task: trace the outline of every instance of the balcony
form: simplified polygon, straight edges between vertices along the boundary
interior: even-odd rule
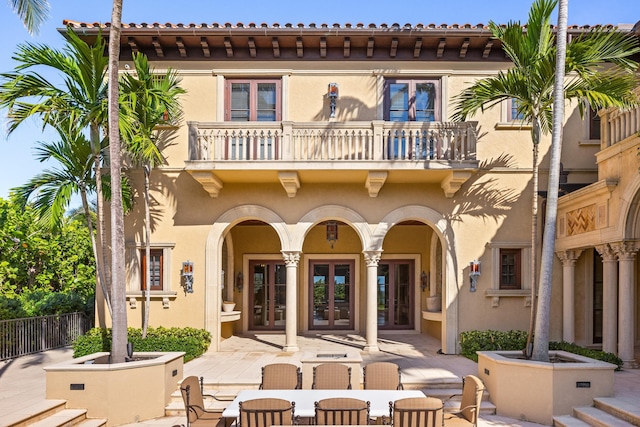
[[[614,108],[601,112],[601,149],[603,150],[608,147],[612,146],[640,134],[640,107],[628,109],[618,109]],[[640,97],[640,87],[633,91]]]
[[[455,123],[362,121],[333,123],[319,122],[189,122],[189,154],[186,169],[212,197],[217,197],[225,182],[280,182],[289,196],[294,198],[301,183],[319,182],[364,183],[371,197],[375,197],[385,183],[439,183],[447,197],[452,197],[464,182],[477,170],[476,145],[476,122]],[[329,170],[336,173],[317,173]]]

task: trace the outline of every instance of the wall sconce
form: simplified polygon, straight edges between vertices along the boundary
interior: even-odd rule
[[[420,276],[421,286],[422,293],[423,292],[428,288],[429,284],[428,285],[429,277],[423,270]]]
[[[480,267],[481,263],[477,260],[472,260],[474,261],[471,261],[469,266],[470,288],[470,292],[476,292],[477,280],[481,273],[480,271]]]
[[[336,116],[336,101],[339,95],[339,91],[338,84],[336,83],[329,83],[328,88],[328,95],[330,102],[330,118],[335,118]]]
[[[238,272],[236,276],[235,283],[235,287],[238,292],[242,292],[243,288],[243,274],[242,272]]]
[[[333,249],[335,243],[338,239],[338,226],[336,221],[327,221],[326,224],[326,238],[330,245],[331,249]]]
[[[181,274],[183,283],[182,283],[185,293],[193,293],[193,262],[188,260],[182,263],[182,267]]]

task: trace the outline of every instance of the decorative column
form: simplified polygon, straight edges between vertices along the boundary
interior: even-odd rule
[[[298,265],[300,257],[300,252],[296,251],[284,251],[282,252],[286,268],[286,308],[285,313],[286,317],[285,330],[285,344],[282,351],[289,352],[296,352],[300,350],[297,344],[297,281]]]
[[[563,270],[563,341],[571,343],[575,342],[575,300],[574,296],[575,282],[575,265],[577,260],[582,253],[582,250],[569,250],[555,253],[562,262]]]
[[[365,351],[379,351],[377,340],[377,269],[380,259],[382,251],[364,251],[364,257],[367,268],[366,273],[366,340]]]
[[[603,259],[603,351],[617,354],[617,339],[618,317],[618,268],[616,254],[612,247],[608,243],[594,247]]]
[[[634,352],[634,305],[635,299],[634,295],[635,279],[635,274],[634,270],[637,248],[634,242],[620,242],[612,245],[616,252],[619,262],[619,292],[618,299],[619,303],[618,320],[618,356],[624,361],[624,367],[631,368],[636,367]]]

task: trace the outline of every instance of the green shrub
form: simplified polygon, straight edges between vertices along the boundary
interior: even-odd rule
[[[527,337],[527,332],[515,330],[507,331],[496,331],[492,330],[480,331],[474,331],[468,331],[460,333],[460,337],[461,351],[462,355],[476,362],[478,361],[476,351],[520,350],[525,349]]]
[[[210,333],[202,329],[188,328],[160,328],[148,328],[146,338],[142,339],[142,329],[128,328],[128,339],[132,344],[135,352],[148,352],[159,351],[163,352],[174,351],[185,351],[184,362],[195,359],[207,351],[211,340]],[[73,344],[74,358],[98,352],[109,352],[111,348],[111,329],[94,328],[84,335],[79,337]]]
[[[621,370],[623,366],[623,360],[613,353],[606,352],[582,347],[575,344],[562,341],[563,342],[549,342],[549,350],[560,350],[602,361],[617,365],[616,371]]]
[[[521,351],[525,348],[528,334],[524,331],[513,330],[504,332],[491,330],[482,331],[473,330],[460,333],[461,354],[466,357],[476,362],[478,361],[477,351]],[[611,363],[619,367],[615,370],[620,370],[623,364],[622,360],[614,354],[582,347],[575,344],[564,342],[549,342],[549,350],[560,350]]]

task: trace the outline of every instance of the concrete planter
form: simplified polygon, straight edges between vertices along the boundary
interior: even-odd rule
[[[561,358],[561,362],[549,363],[517,359],[522,353],[518,351],[500,351],[496,352],[480,351],[478,355],[478,375],[483,381],[496,408],[498,415],[552,426],[554,416],[571,414],[573,407],[592,405],[595,397],[614,396],[614,373],[616,365],[561,351],[552,351],[549,355]]]
[[[109,353],[97,353],[43,368],[46,372],[46,399],[63,399],[67,401],[66,408],[87,409],[88,418],[108,418],[107,426],[116,426],[164,416],[166,407],[179,382],[183,377],[183,360],[184,352],[140,352],[132,354],[134,359],[142,359],[124,363],[98,363],[108,357]]]

